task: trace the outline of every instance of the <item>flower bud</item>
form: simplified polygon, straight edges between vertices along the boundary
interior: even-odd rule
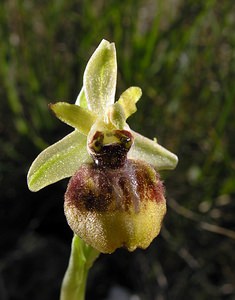
[[[120,247],[125,247],[130,251],[134,251],[137,247],[146,248],[159,233],[162,221],[166,211],[166,204],[164,196],[164,188],[159,176],[152,166],[142,161],[137,160],[127,159],[127,154],[133,141],[133,138],[130,132],[123,130],[117,130],[107,133],[97,131],[91,141],[87,144],[94,162],[89,164],[83,164],[70,180],[65,196],[64,208],[66,217],[71,229],[87,243],[101,252],[106,253],[111,253]]]

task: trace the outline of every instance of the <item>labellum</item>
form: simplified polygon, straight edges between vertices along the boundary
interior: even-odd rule
[[[88,151],[94,161],[91,163],[84,163],[72,177],[69,182],[65,197],[64,210],[69,225],[73,231],[87,243],[101,252],[106,253],[111,253],[120,247],[124,247],[131,251],[135,250],[137,247],[146,248],[159,233],[162,221],[166,211],[166,202],[164,196],[164,188],[158,174],[150,164],[140,160],[128,159],[127,155],[133,143],[133,137],[130,131],[124,130],[101,131],[97,130],[88,141]]]

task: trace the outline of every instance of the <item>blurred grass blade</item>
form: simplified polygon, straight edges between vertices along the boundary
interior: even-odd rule
[[[49,147],[39,154],[31,166],[27,176],[28,182],[28,186],[31,191],[37,191],[48,185],[49,185],[62,179],[73,175],[82,163],[85,163],[91,160],[90,156],[87,152],[87,148],[86,143],[87,137],[76,130],[70,134],[65,137],[61,140]]]
[[[65,123],[73,127],[79,131],[80,132],[86,135],[89,133],[90,129],[96,120],[96,116],[94,114],[87,110],[77,105],[64,102],[57,102],[59,103],[51,104],[49,105],[51,109],[55,114],[57,118],[58,118]]]
[[[136,105],[135,105],[140,98],[142,94],[142,92],[140,88],[138,87],[131,87],[122,93],[118,101],[117,101],[122,107],[125,115],[125,119],[126,119],[131,115],[137,111]]]
[[[173,169],[177,166],[178,160],[177,156],[160,145],[156,142],[149,139],[133,131],[131,131],[134,137],[134,144],[130,149],[128,157],[134,159],[138,159],[143,160],[147,162],[153,166],[157,170],[164,170]]]
[[[116,84],[117,71],[116,54],[115,45],[103,39],[102,41],[96,50],[91,57],[88,63],[84,73],[84,87],[86,98],[87,98],[88,108],[93,111],[97,114],[103,114],[108,106],[114,103]]]

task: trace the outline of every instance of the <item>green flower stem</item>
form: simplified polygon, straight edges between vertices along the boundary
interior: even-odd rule
[[[98,256],[99,256],[100,252],[89,246],[82,240],[78,236],[74,235],[72,242],[71,252],[70,257],[69,264],[62,283],[61,291],[60,300],[84,300],[85,298],[86,283],[89,270]]]

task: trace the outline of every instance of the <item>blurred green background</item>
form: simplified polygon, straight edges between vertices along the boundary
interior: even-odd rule
[[[128,87],[134,85],[142,87],[143,95],[138,105],[138,112],[128,120],[132,128],[151,138],[157,137],[159,142],[179,156],[179,164],[176,170],[162,173],[165,182],[168,205],[168,211],[161,234],[146,251],[140,250],[130,253],[121,249],[110,255],[102,255],[95,264],[89,277],[87,300],[113,300],[212,299],[235,299],[235,215],[235,118],[235,2],[231,0],[224,1],[206,0],[129,0],[121,1],[61,0],[55,1],[9,0],[0,2],[0,185],[1,189],[0,212],[1,243],[0,250],[0,300],[58,299],[60,284],[68,262],[72,234],[63,215],[63,194],[66,188],[67,180],[54,184],[37,193],[28,192],[26,181],[27,170],[39,152],[71,131],[69,127],[56,120],[48,109],[48,103],[63,100],[73,104],[82,85],[82,76],[88,59],[103,38],[115,42],[119,67],[117,97]]]

